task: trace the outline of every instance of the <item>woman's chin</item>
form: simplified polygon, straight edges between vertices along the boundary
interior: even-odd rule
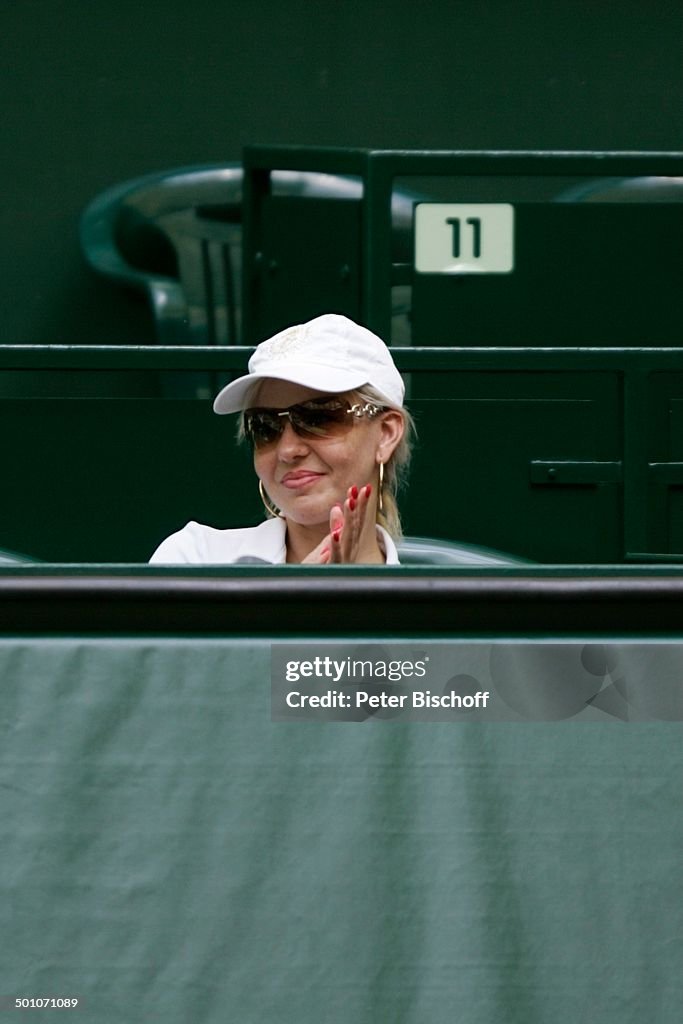
[[[305,516],[299,513],[291,515],[285,512],[285,518],[288,524],[293,524],[308,529],[319,529],[322,534],[329,532],[329,517],[322,519],[318,516],[313,515],[309,516]]]
[[[329,525],[329,517],[331,508],[334,503],[329,497],[308,493],[300,493],[296,495],[287,492],[279,495],[280,501],[274,499],[287,520],[297,523],[303,526],[313,526],[319,524]]]
[[[322,527],[326,533],[329,529],[329,514],[330,510],[327,505],[321,508],[317,503],[300,501],[295,503],[287,502],[281,507],[281,511],[287,521],[306,528]]]

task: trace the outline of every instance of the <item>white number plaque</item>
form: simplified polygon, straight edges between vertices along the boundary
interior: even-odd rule
[[[514,209],[512,205],[500,203],[486,204],[461,204],[419,203],[415,209],[415,269],[421,273],[463,274],[468,273],[508,273],[514,269]]]

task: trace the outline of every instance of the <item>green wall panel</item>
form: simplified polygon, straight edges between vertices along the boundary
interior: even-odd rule
[[[440,344],[445,333],[451,345],[572,346],[678,346],[683,338],[683,315],[680,298],[680,269],[683,262],[683,206],[679,203],[618,203],[514,202],[500,183],[497,196],[480,201],[514,203],[515,267],[507,274],[412,274],[412,340],[415,345]],[[477,201],[460,199],[457,180],[447,202]]]
[[[418,439],[408,487],[401,500],[405,532],[488,546],[543,562],[590,563],[678,560],[683,554],[679,509],[683,477],[682,377],[678,350],[507,350],[396,348],[393,353],[407,383],[408,404],[417,419]],[[262,516],[248,448],[236,444],[234,419],[212,414],[210,395],[245,366],[249,349],[6,347],[0,353],[0,431],[9,440],[3,453],[4,500],[0,547],[56,562],[146,561],[159,540],[192,519],[226,528],[258,523]]]
[[[620,389],[617,375],[596,373],[482,373],[465,369],[457,374],[414,374],[411,383],[411,405],[418,419],[419,446],[411,478],[407,520],[411,532],[444,537],[451,535],[470,541],[477,536],[487,536],[487,543],[542,561],[617,561],[622,550],[619,482],[591,482],[590,464],[620,461]],[[557,477],[539,481],[532,477],[532,462],[537,461],[562,465],[569,461],[582,464],[574,469],[576,483],[561,482],[561,468]]]

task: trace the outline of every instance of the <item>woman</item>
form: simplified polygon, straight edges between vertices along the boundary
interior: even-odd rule
[[[395,496],[400,473],[408,466],[411,419],[403,407],[404,385],[385,344],[376,335],[339,314],[325,314],[305,324],[290,327],[257,346],[249,362],[249,373],[227,385],[217,396],[213,409],[220,414],[243,412],[240,432],[251,444],[262,499],[270,518],[255,528],[220,530],[192,522],[162,542],[152,557],[151,563],[229,564],[233,562],[399,564],[394,540],[400,539],[400,524]]]

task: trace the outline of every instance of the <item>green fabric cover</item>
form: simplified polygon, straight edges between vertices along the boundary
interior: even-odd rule
[[[84,1006],[61,1015],[73,1021],[274,1024],[679,1024],[681,1008],[683,730],[680,724],[590,724],[272,723],[270,717],[270,647],[262,641],[155,639],[7,639],[0,642],[1,717],[0,784],[2,958],[0,994],[8,996],[79,996]],[[55,1009],[31,1012],[30,1020],[56,1020]]]

